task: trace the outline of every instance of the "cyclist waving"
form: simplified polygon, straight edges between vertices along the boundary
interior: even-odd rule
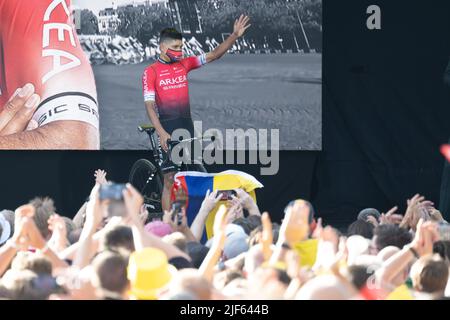
[[[190,134],[190,138],[195,136],[193,124],[191,117],[189,95],[188,80],[187,76],[189,72],[222,57],[244,33],[249,27],[249,17],[242,15],[235,21],[233,33],[221,44],[211,52],[197,56],[183,58],[183,42],[182,34],[173,28],[168,28],[161,31],[159,44],[161,53],[156,62],[145,69],[142,80],[144,99],[149,117],[160,138],[162,148],[167,151],[167,143],[175,129],[186,129]],[[164,188],[162,198],[162,208],[168,211],[170,203],[170,191],[173,184],[174,172],[172,166],[164,171]]]

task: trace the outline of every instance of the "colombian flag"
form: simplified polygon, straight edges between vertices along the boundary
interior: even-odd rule
[[[197,214],[208,190],[212,192],[216,190],[231,190],[240,188],[245,191],[256,201],[255,189],[264,187],[261,183],[252,176],[243,172],[233,170],[229,170],[219,173],[206,173],[190,171],[185,172],[181,172],[175,175],[174,187],[172,191],[172,200],[177,189],[181,187],[188,196],[186,211],[189,225],[191,225]],[[212,237],[213,233],[213,224],[216,212],[219,207],[224,202],[220,201],[216,207],[209,215],[206,221],[206,235],[208,239]],[[205,234],[202,240],[206,241]]]

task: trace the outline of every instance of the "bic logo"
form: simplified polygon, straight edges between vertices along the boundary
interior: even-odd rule
[[[366,25],[369,30],[381,30],[381,10],[379,6],[377,5],[370,5],[367,9],[366,13],[370,16],[367,19]]]

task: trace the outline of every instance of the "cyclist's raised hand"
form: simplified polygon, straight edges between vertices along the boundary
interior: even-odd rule
[[[158,132],[159,138],[160,136],[161,145],[164,151],[168,151],[168,145],[167,141],[171,139],[171,135],[169,134],[165,131],[160,131],[162,132]]]
[[[35,87],[31,84],[27,84],[22,88],[17,89],[16,91],[3,108],[3,110],[0,114],[0,136],[6,136],[22,132],[26,130],[32,130],[38,127],[37,121],[31,120],[39,104],[41,99],[39,95],[35,94]]]
[[[252,24],[249,24],[250,19],[249,17],[242,14],[239,18],[235,20],[234,28],[233,33],[238,37],[242,37],[245,32],[251,25]]]

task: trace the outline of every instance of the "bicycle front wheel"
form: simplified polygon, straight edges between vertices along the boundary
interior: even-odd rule
[[[161,203],[161,198],[163,187],[161,177],[157,169],[150,161],[145,159],[141,159],[136,162],[133,166],[130,172],[129,181],[144,197],[145,204],[157,203]]]

